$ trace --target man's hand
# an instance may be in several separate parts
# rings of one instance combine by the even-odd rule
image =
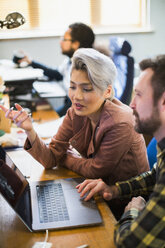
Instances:
[[[146,206],[146,202],[144,198],[140,196],[136,197],[133,197],[132,199],[125,208],[125,211],[123,212],[126,212],[133,208],[139,210],[137,211],[142,211],[145,207]]]
[[[23,62],[26,62],[28,65],[32,63],[32,59],[26,55],[25,56],[17,62],[19,62],[19,64]]]
[[[102,181],[102,179],[97,179],[93,180],[91,179],[87,179],[82,183],[78,185],[77,184],[78,193],[82,193],[80,195],[80,197],[84,197],[85,194],[87,194],[87,195],[84,200],[87,201],[91,199],[96,193],[98,193],[106,200],[110,200],[117,197],[119,194],[119,192],[116,186],[109,186]]]

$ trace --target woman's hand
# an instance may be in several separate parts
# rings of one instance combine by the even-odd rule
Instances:
[[[8,109],[2,105],[0,105],[0,107],[5,113],[6,118],[8,118],[12,120],[17,126],[23,129],[24,129],[31,144],[32,145],[36,137],[36,133],[33,127],[31,118],[29,114],[21,107],[22,106],[16,103],[15,105],[16,109],[17,110],[13,110],[13,108]]]
[[[78,188],[78,193],[82,193],[80,195],[80,197],[84,197],[85,196],[84,200],[87,201],[91,199],[96,193],[98,193],[106,200],[110,200],[117,197],[119,194],[118,190],[116,186],[109,186],[102,181],[102,179],[97,179],[93,180],[91,179],[87,179],[82,183],[76,186],[77,190]]]
[[[15,106],[17,110],[13,110],[13,108],[8,109],[2,105],[0,105],[0,107],[5,113],[5,117],[12,120],[17,126],[25,130],[26,131],[31,131],[33,127],[32,125],[32,121],[29,114],[18,104],[15,104]]]

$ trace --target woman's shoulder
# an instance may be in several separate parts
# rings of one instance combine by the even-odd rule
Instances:
[[[113,101],[106,101],[106,104],[105,102],[102,115],[102,119],[107,119],[105,120],[109,121],[109,124],[115,124],[123,122],[133,124],[134,120],[133,111],[130,107],[122,103],[122,102],[115,98]]]
[[[113,106],[117,107],[126,112],[128,112],[132,113],[132,111],[131,107],[121,102],[119,99],[115,98],[114,98],[111,103],[112,103]]]
[[[118,114],[124,112],[125,114],[127,113],[132,115],[133,113],[133,111],[130,106],[127,105],[122,103],[121,101],[115,98],[112,101],[108,100],[106,101],[104,105],[104,109],[110,112],[110,113],[114,111],[114,110],[117,111]]]

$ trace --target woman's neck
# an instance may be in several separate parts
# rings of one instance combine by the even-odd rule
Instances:
[[[88,117],[91,121],[91,124],[93,129],[94,131],[94,129],[98,123],[99,122],[101,113],[105,102],[104,102],[97,112],[94,113],[88,116]]]

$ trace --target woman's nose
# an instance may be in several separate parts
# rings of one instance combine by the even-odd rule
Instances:
[[[75,92],[75,98],[78,99],[82,99],[83,97],[82,90],[78,88],[77,88]]]

